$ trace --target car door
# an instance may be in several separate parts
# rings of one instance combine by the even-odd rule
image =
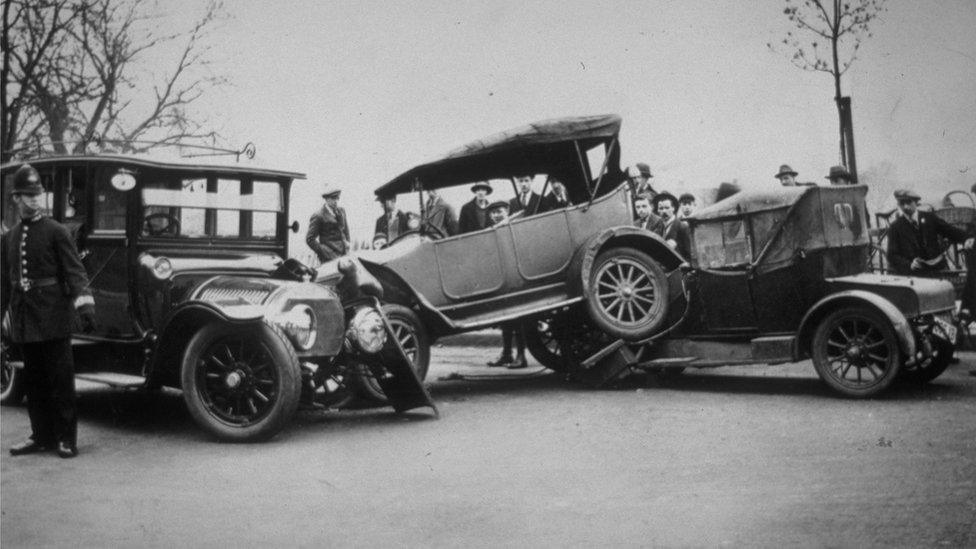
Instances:
[[[504,281],[504,276],[501,253],[495,230],[491,229],[478,231],[434,242],[435,258],[443,292],[451,300],[460,301],[488,295],[502,288]]]
[[[574,251],[566,210],[558,210],[532,216],[524,219],[515,219],[509,224],[512,239],[514,243],[515,262],[520,278],[527,283],[530,283],[560,274],[568,265]]]

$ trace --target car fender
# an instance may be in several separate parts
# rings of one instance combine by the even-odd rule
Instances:
[[[633,226],[619,226],[606,229],[589,237],[575,252],[569,266],[567,282],[571,285],[574,292],[580,295],[585,295],[589,290],[589,277],[595,259],[604,250],[617,246],[629,246],[649,254],[654,259],[660,263],[666,272],[670,272],[678,268],[684,261],[659,235]]]
[[[915,339],[907,318],[895,305],[883,297],[871,292],[860,290],[848,290],[826,296],[812,306],[802,319],[794,345],[794,356],[798,359],[809,356],[809,351],[814,331],[819,323],[826,315],[840,307],[852,305],[860,305],[867,306],[882,314],[889,320],[898,340],[901,349],[905,356],[911,357],[915,355],[916,349]]]
[[[163,323],[159,332],[150,336],[153,349],[146,373],[159,382],[178,386],[179,377],[178,366],[184,350],[193,335],[209,322],[218,321],[233,324],[245,325],[262,321],[264,317],[263,308],[252,305],[236,305],[230,306],[198,301],[190,301],[182,304],[172,310]],[[175,378],[169,377],[175,373]]]

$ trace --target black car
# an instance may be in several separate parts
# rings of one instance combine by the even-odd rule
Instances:
[[[96,333],[74,335],[76,354],[94,359],[77,361],[78,377],[115,385],[181,388],[190,413],[201,426],[220,439],[245,441],[270,438],[283,427],[304,399],[342,386],[345,379],[368,377],[381,387],[397,411],[433,405],[400,342],[403,325],[392,326],[385,311],[379,286],[357,271],[351,262],[341,264],[329,284],[312,282],[316,272],[288,257],[288,231],[298,231],[298,223],[288,223],[289,188],[303,174],[249,167],[160,162],[122,155],[36,157],[29,162],[42,175],[48,214],[71,229],[86,268],[99,319]],[[2,403],[21,402],[23,391],[17,348],[4,341]],[[1,166],[5,197],[20,161]]]

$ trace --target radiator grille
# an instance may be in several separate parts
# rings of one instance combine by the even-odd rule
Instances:
[[[217,302],[224,301],[243,300],[253,305],[261,305],[271,293],[265,290],[230,288],[205,288],[200,296],[200,300]]]

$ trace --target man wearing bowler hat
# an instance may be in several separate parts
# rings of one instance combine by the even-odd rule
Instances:
[[[851,174],[844,165],[836,165],[831,167],[828,174],[824,179],[828,179],[831,185],[851,185]]]
[[[778,173],[774,177],[778,179],[782,186],[796,186],[797,184],[795,177],[799,174],[787,164],[784,164],[780,166]]]
[[[342,191],[326,183],[322,195],[324,202],[322,208],[311,216],[305,242],[316,254],[321,262],[326,262],[346,254],[349,250],[350,235],[345,210],[337,204]]]
[[[471,192],[475,195],[472,200],[464,204],[461,208],[459,216],[459,233],[465,233],[477,231],[489,226],[489,221],[488,212],[489,202],[487,198],[493,191],[492,187],[486,182],[478,182],[471,186]]]
[[[410,230],[408,223],[408,215],[397,208],[397,200],[396,195],[392,194],[378,196],[377,200],[381,202],[384,213],[376,219],[374,234],[384,234],[388,242],[393,242],[396,238]]]
[[[939,240],[940,236],[957,243],[966,242],[966,248],[972,248],[972,238],[968,242],[966,232],[949,224],[932,212],[918,211],[919,195],[911,190],[896,190],[894,194],[901,214],[890,226],[888,230],[887,258],[891,266],[891,270],[897,274],[913,276],[937,276],[948,267]]]
[[[2,270],[4,282],[0,312],[9,311],[11,341],[20,345],[24,360],[23,374],[32,433],[29,438],[11,447],[10,454],[18,455],[54,450],[62,459],[77,456],[77,421],[72,350],[70,340],[73,320],[78,319],[85,332],[95,330],[94,301],[88,289],[88,278],[69,231],[65,226],[42,214],[42,196],[44,192],[38,172],[27,163],[15,172],[12,197],[21,219],[4,237],[2,243]]]

